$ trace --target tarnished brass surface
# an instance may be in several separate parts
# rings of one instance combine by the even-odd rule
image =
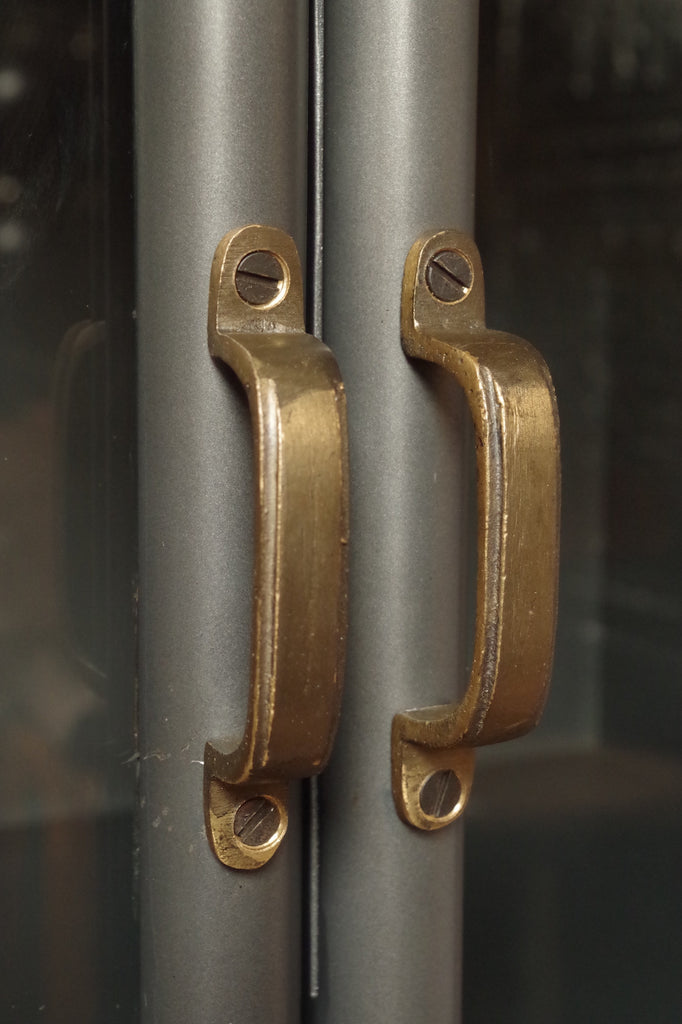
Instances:
[[[217,248],[211,272],[208,333],[210,354],[230,366],[244,386],[249,400],[254,438],[255,502],[255,541],[251,676],[246,727],[241,741],[214,739],[205,744],[204,803],[208,838],[219,860],[232,867],[255,868],[266,862],[276,850],[286,830],[287,781],[321,772],[330,754],[339,715],[346,633],[348,509],[348,463],[345,397],[336,362],[328,348],[304,331],[301,269],[293,239],[278,229],[250,226],[228,233]],[[245,256],[256,252],[275,254],[282,268],[281,285],[249,293],[275,296],[272,300],[256,306],[240,297],[234,278]],[[244,844],[234,830],[234,816],[243,801],[261,796],[277,804],[280,821],[270,841],[255,847]]]
[[[394,717],[392,729],[392,786],[398,814],[408,823],[426,830],[441,828],[460,815],[466,804],[473,779],[474,747],[515,738],[535,727],[544,707],[552,666],[557,606],[560,475],[557,407],[546,363],[526,341],[485,327],[483,275],[479,253],[469,237],[450,230],[419,239],[408,254],[403,281],[401,328],[403,348],[408,356],[433,362],[452,373],[464,389],[474,422],[478,481],[478,551],[477,606],[472,673],[462,702],[402,712]],[[421,787],[433,771],[450,768],[457,774],[462,792],[456,806],[441,818],[424,813],[420,804]],[[432,290],[434,259],[440,252],[455,250],[470,264],[472,279],[443,294],[460,294],[454,301],[440,301]]]

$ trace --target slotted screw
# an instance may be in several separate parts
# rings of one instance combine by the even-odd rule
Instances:
[[[433,255],[428,262],[426,270],[426,282],[433,295],[439,300],[446,303],[453,303],[461,300],[470,292],[473,282],[473,267],[465,254],[458,250],[442,250]]]
[[[266,797],[259,796],[246,800],[237,810],[234,821],[234,832],[245,845],[255,847],[263,845],[270,841],[276,834],[280,823],[280,814],[276,805]]]
[[[283,297],[285,282],[285,272],[281,262],[273,253],[265,251],[255,251],[244,256],[237,268],[235,275],[235,286],[240,297],[250,305],[259,306],[269,305],[279,298]]]
[[[431,773],[423,783],[420,793],[420,805],[423,812],[431,817],[442,818],[450,814],[455,808],[460,798],[461,792],[461,787],[456,773],[448,768]]]

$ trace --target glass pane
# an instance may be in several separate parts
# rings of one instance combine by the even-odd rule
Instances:
[[[3,682],[0,709],[1,1020],[92,1022],[135,1020],[137,960],[133,899],[133,812],[135,792],[134,677],[135,483],[130,29],[128,4],[65,0],[4,0],[0,14],[0,667]]]
[[[490,324],[524,335],[541,347],[553,371],[562,422],[564,486],[560,618],[553,688],[545,720],[535,734],[523,741],[482,753],[469,816],[465,920],[465,1020],[519,1022],[661,1022],[682,1018],[680,901],[682,896],[682,705],[679,694],[682,660],[680,628],[682,371],[679,337],[682,326],[682,5],[681,0],[569,0],[561,4],[529,0],[500,0],[482,5],[479,148],[478,237],[485,261]]]

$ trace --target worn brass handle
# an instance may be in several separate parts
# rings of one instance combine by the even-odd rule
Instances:
[[[301,268],[293,239],[278,229],[250,225],[226,235],[217,248],[211,272],[208,333],[210,354],[232,368],[248,394],[254,437],[255,499],[255,550],[251,674],[246,728],[241,741],[211,739],[205,747],[204,802],[207,836],[218,859],[233,868],[256,868],[270,860],[286,831],[288,781],[320,772],[329,757],[339,713],[346,631],[348,506],[348,472],[345,398],[338,368],[330,350],[304,330]]]
[[[478,481],[478,551],[477,606],[472,672],[462,702],[402,712],[394,717],[392,731],[392,785],[397,810],[405,822],[426,830],[440,828],[459,816],[467,802],[473,778],[474,747],[519,737],[537,724],[545,702],[551,670],[556,622],[560,469],[556,403],[549,373],[540,355],[526,341],[485,327],[483,276],[479,253],[470,238],[452,230],[419,239],[408,254],[403,281],[401,331],[403,348],[408,356],[433,362],[452,373],[465,391],[474,424]]]

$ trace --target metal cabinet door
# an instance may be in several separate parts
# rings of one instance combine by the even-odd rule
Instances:
[[[255,1],[30,4],[16,0],[3,8],[0,37],[1,595],[2,718],[3,1012],[7,1020],[282,1021],[457,1021],[460,1011],[462,832],[459,824],[434,836],[412,831],[397,818],[390,788],[390,723],[396,710],[453,699],[466,662],[468,427],[456,387],[405,359],[399,340],[400,283],[405,256],[416,236],[448,225],[472,230],[478,7],[472,0]],[[675,859],[679,850],[679,725],[674,696],[679,657],[675,623],[675,384],[676,262],[679,257],[676,77],[679,4],[591,4],[556,10],[530,1],[484,5],[479,226],[496,323],[531,335],[550,357],[568,422],[566,466],[576,494],[567,507],[568,549],[556,694],[545,733],[519,758],[489,759],[470,810],[465,1018],[558,1020],[618,1019],[635,1004],[639,1020],[676,1016]],[[214,248],[226,230],[250,222],[272,223],[292,234],[306,267],[310,328],[333,348],[347,388],[351,464],[351,578],[346,690],[334,757],[316,787],[295,786],[288,838],[261,872],[235,873],[217,863],[205,838],[201,797],[204,741],[224,723],[237,733],[243,721],[249,668],[253,498],[251,438],[243,390],[211,360],[206,347],[208,277]],[[508,160],[505,180],[494,177],[500,137]],[[136,466],[135,402],[139,392],[139,461]],[[649,360],[639,361],[644,336],[652,340]]]
[[[392,803],[387,748],[392,714],[411,703],[452,698],[461,649],[462,411],[451,386],[408,365],[399,344],[401,266],[415,234],[445,224],[472,225],[476,3],[326,5],[295,0],[186,4],[175,2],[30,4],[17,0],[2,9],[0,235],[3,343],[2,406],[7,588],[1,653],[8,677],[2,815],[9,915],[8,1006],[25,1019],[142,1020],[298,1020],[302,1014],[453,1018],[457,1015],[462,840],[457,828],[430,843],[398,822]],[[292,234],[307,270],[310,327],[328,340],[342,365],[353,422],[353,584],[346,711],[334,766],[320,794],[294,787],[288,837],[272,864],[254,874],[228,871],[214,858],[205,838],[201,797],[203,742],[226,722],[234,732],[243,721],[249,662],[253,507],[250,433],[243,390],[211,360],[206,347],[208,277],[212,252],[225,231],[248,222],[271,224]],[[364,971],[368,948],[376,969]]]
[[[409,365],[399,345],[400,288],[405,257],[417,234],[449,224],[472,227],[477,5],[472,2],[307,5],[299,0],[260,0],[252,5],[140,2],[135,22],[138,210],[138,339],[140,356],[141,686],[142,739],[141,902],[144,1020],[294,1020],[303,1012],[299,980],[304,964],[316,1020],[455,1020],[458,1014],[461,857],[460,828],[433,837],[401,824],[391,801],[389,742],[392,715],[406,706],[453,699],[461,661],[465,417],[453,385]],[[249,429],[239,388],[212,364],[205,351],[207,273],[214,248],[225,230],[252,222],[284,227],[307,257],[311,325],[333,349],[345,379],[350,419],[351,511],[349,660],[341,726],[331,767],[312,800],[312,854],[303,860],[309,832],[295,809],[283,848],[258,872],[230,872],[217,862],[204,840],[199,786],[204,742],[219,721],[234,729],[244,712],[249,646],[251,478]]]

